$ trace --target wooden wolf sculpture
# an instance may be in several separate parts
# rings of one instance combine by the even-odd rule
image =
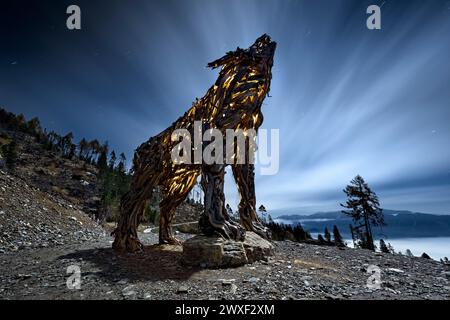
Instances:
[[[160,203],[159,240],[161,244],[178,244],[172,233],[171,224],[175,209],[187,196],[200,174],[205,195],[204,211],[198,224],[203,233],[209,235],[217,233],[228,239],[241,240],[245,237],[245,230],[253,231],[266,238],[270,237],[270,233],[262,225],[257,217],[254,180],[254,167],[253,163],[232,164],[232,170],[241,198],[239,206],[239,213],[242,226],[230,220],[226,211],[223,187],[225,164],[177,164],[172,161],[171,152],[178,142],[172,140],[172,133],[177,129],[186,129],[193,134],[195,121],[201,121],[203,131],[213,128],[221,130],[224,134],[226,129],[258,129],[263,121],[261,107],[264,99],[270,90],[271,72],[276,44],[268,35],[263,35],[247,49],[238,49],[207,65],[212,68],[221,68],[217,81],[207,92],[203,98],[196,100],[188,111],[168,128],[141,145],[135,152],[133,163],[133,176],[130,190],[121,200],[121,216],[117,227],[113,233],[115,240],[112,247],[118,250],[134,252],[142,249],[142,244],[138,241],[137,229],[146,205],[156,185],[161,187],[163,198]]]

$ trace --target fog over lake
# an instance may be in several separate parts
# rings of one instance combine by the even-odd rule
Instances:
[[[411,238],[389,239],[384,241],[391,243],[391,244],[396,252],[400,251],[404,254],[407,249],[410,249],[412,253],[416,256],[420,256],[424,252],[434,259],[438,260],[444,257],[450,258],[450,237],[432,237],[428,238]]]
[[[382,235],[375,235],[375,244],[379,247],[379,240],[382,236],[386,243],[390,243],[396,252],[402,252],[404,255],[408,248],[415,256],[420,256],[425,252],[431,257],[436,260],[446,257],[450,258],[450,239],[447,232],[442,233],[441,229],[440,232],[423,232],[424,236],[417,235],[417,230],[413,230],[410,223],[406,224],[402,222],[395,224],[396,229],[395,233],[391,232],[393,227],[391,222],[384,230],[387,232]],[[353,243],[348,228],[348,224],[350,220],[337,219],[312,216],[307,216],[298,220],[292,220],[275,217],[275,222],[285,224],[292,224],[301,223],[304,229],[310,233],[312,237],[316,239],[319,233],[323,235],[324,228],[327,227],[331,231],[334,224],[339,225],[339,229],[348,246],[353,248]],[[440,217],[429,215],[419,215],[418,217],[426,218],[425,222],[413,220],[416,228],[424,231],[428,230],[433,231],[437,225],[441,227],[445,225],[439,221],[434,220]],[[414,215],[403,215],[391,214],[385,216],[389,219],[396,219],[400,217],[409,218]],[[427,236],[427,234],[436,234],[436,236]]]
[[[427,253],[432,259],[439,260],[445,257],[450,258],[450,237],[426,237],[422,238],[406,238],[384,239],[386,243],[390,243],[393,247],[396,252],[400,252],[404,255],[407,249],[408,249],[412,252],[414,256],[420,256],[424,253]],[[344,240],[349,247],[353,247],[353,243],[351,239],[345,238]],[[311,233],[312,238],[317,238],[318,233]],[[376,239],[375,242],[376,246],[379,247],[379,239]]]

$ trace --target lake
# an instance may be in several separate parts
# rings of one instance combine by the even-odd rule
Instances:
[[[425,252],[432,258],[439,261],[442,258],[446,257],[450,259],[450,237],[423,237],[421,238],[404,238],[384,239],[386,243],[390,243],[393,247],[396,253],[400,251],[404,254],[408,248],[412,252],[414,256],[421,256]],[[349,247],[353,247],[353,243],[351,239],[345,238],[344,240]],[[315,239],[317,239],[318,233],[311,233],[311,236]],[[375,239],[375,245],[379,248],[379,239]]]
[[[393,246],[395,252],[402,252],[404,255],[408,248],[414,256],[421,256],[425,252],[432,258],[439,261],[440,259],[445,257],[450,258],[450,237],[425,237],[423,238],[404,238],[384,239],[386,244],[389,243]],[[345,239],[349,247],[353,247],[352,239]],[[379,248],[379,239],[375,240],[375,245]]]
[[[407,214],[399,215],[392,214],[388,215],[392,221],[385,227],[383,239],[392,245],[395,251],[404,253],[408,249],[412,252],[414,256],[421,256],[424,252],[434,259],[439,260],[445,257],[450,258],[450,239],[447,225],[438,219],[443,217],[423,214]],[[275,222],[285,224],[292,224],[301,223],[304,229],[309,232],[314,239],[317,239],[318,234],[318,230],[323,230],[326,226],[331,233],[333,225],[337,225],[348,246],[353,246],[348,229],[348,225],[351,221],[341,219],[312,216],[305,216],[305,218],[294,220],[290,220],[275,218]],[[382,235],[376,235],[375,245],[379,246],[379,238]],[[402,221],[396,221],[394,220],[402,215]],[[445,229],[439,229],[438,226],[445,226]],[[411,221],[405,221],[405,219],[410,219],[415,218]]]
[[[385,240],[386,243],[390,243],[394,248],[396,252],[400,251],[404,254],[408,248],[415,256],[421,256],[424,252],[434,259],[438,260],[444,257],[450,258],[450,237],[430,237],[428,238],[407,238],[391,239]]]

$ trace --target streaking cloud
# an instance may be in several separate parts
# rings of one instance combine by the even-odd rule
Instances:
[[[269,211],[280,213],[287,209],[302,213],[326,210],[337,210],[344,197],[342,189],[357,174],[362,175],[379,195],[382,206],[389,208],[450,214],[450,127],[448,121],[450,117],[450,66],[447,55],[450,50],[450,12],[447,1],[386,2],[382,7],[382,30],[368,30],[366,26],[366,9],[374,1],[224,1],[134,1],[132,5],[120,2],[102,3],[78,1],[84,16],[83,29],[70,35],[64,25],[65,6],[46,1],[27,5],[31,12],[42,13],[42,20],[26,14],[20,24],[12,19],[13,13],[1,18],[0,85],[0,104],[13,112],[22,112],[28,117],[37,115],[48,128],[63,132],[73,130],[77,137],[96,138],[109,141],[113,148],[126,151],[129,158],[137,145],[168,126],[174,118],[191,105],[193,97],[202,95],[205,88],[217,77],[217,73],[205,68],[207,62],[227,51],[247,46],[259,35],[268,32],[278,43],[270,95],[263,107],[265,129],[280,129],[280,165],[278,175],[256,177],[258,203],[263,203]],[[236,194],[234,184],[227,179],[228,200]],[[229,203],[235,207],[239,200],[235,197]]]

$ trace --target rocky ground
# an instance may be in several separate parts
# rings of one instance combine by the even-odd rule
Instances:
[[[77,244],[96,239],[105,235],[106,231],[94,221],[77,206],[60,197],[42,191],[27,183],[17,176],[10,175],[0,169],[0,254],[7,252],[14,252],[19,250],[52,247],[65,244]]]
[[[236,268],[214,270],[186,267],[180,263],[182,247],[151,245],[157,243],[157,235],[153,233],[139,234],[146,246],[144,253],[117,255],[111,250],[112,239],[105,235],[94,240],[37,249],[26,248],[21,250],[1,254],[0,267],[0,299],[203,299],[428,299],[450,299],[450,268],[436,261],[397,255],[375,253],[364,250],[308,245],[288,241],[275,243],[275,256],[267,260]],[[67,282],[72,273],[66,273],[71,266],[79,266],[81,273],[80,289],[68,289]],[[381,288],[367,288],[371,265],[380,268]],[[187,239],[190,235],[178,234],[178,238]]]
[[[181,264],[182,246],[157,246],[157,233],[141,228],[140,238],[146,246],[144,253],[117,255],[111,249],[110,230],[105,230],[82,211],[82,207],[28,184],[21,178],[0,171],[0,299],[260,299],[450,299],[450,266],[432,260],[388,254],[375,253],[364,250],[302,244],[288,241],[274,242],[276,254],[267,261],[262,261],[236,268],[214,270],[188,267]],[[74,276],[70,271],[79,267],[81,282],[80,289],[69,289],[66,282]],[[379,288],[367,286],[371,270],[378,270],[381,282]],[[179,233],[177,237],[183,241],[192,235]]]

